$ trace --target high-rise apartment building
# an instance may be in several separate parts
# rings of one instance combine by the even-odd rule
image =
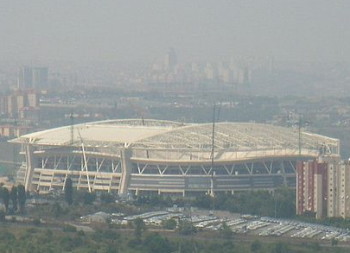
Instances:
[[[28,118],[24,115],[32,112],[37,115],[34,118],[37,118],[39,115],[39,98],[38,93],[33,90],[27,90],[25,91],[16,91],[9,95],[0,97],[0,113],[6,117],[24,119]],[[31,117],[33,119],[33,114]]]
[[[349,162],[342,162],[344,161],[336,163],[333,162],[328,164],[328,178],[329,176],[328,185],[328,208],[327,206],[328,212],[327,217],[341,217],[346,218],[350,217],[350,166]]]
[[[297,195],[296,193],[297,199],[296,200],[297,214],[303,214],[308,212],[311,214],[315,213],[316,218],[320,218],[326,215],[327,205],[326,207],[327,193],[327,165],[325,162],[321,162],[314,160],[316,161],[298,162],[297,167],[297,183],[296,187]]]
[[[333,157],[327,157],[325,158],[319,158],[318,160],[303,162],[299,162],[297,166],[296,212],[300,215],[308,213],[314,214],[316,218],[329,217],[337,217],[350,218],[350,164]]]

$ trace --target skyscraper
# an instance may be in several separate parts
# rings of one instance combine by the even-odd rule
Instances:
[[[28,89],[33,88],[32,77],[32,68],[27,66],[26,66],[19,68],[18,81],[18,88],[23,89]]]
[[[177,58],[175,50],[172,48],[171,47],[165,57],[164,64],[164,66],[165,70],[172,71],[173,71],[175,67],[177,64]]]
[[[47,88],[48,86],[48,68],[46,67],[34,67],[36,68],[32,68],[32,80],[33,88]]]
[[[18,78],[18,88],[21,89],[30,89],[34,88],[38,89],[43,88],[47,88],[48,86],[48,68],[46,67],[31,67],[25,66],[20,68]]]

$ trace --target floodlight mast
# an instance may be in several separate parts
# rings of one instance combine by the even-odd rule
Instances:
[[[302,124],[301,120],[301,116],[299,113],[298,128],[298,146],[299,156],[301,156],[301,148],[302,144],[301,135],[301,128]]]
[[[215,123],[216,109],[216,105],[214,102],[213,110],[213,114],[212,131],[212,136],[211,141],[212,139],[211,148],[211,179],[210,192],[210,196],[214,197],[215,193],[214,195],[214,160],[215,142]]]
[[[90,180],[88,171],[87,160],[85,151],[84,142],[79,130],[78,128],[78,133],[81,143],[82,153],[83,155],[84,167],[87,179],[89,193],[93,192],[92,191],[90,183]]]
[[[74,118],[73,111],[71,111],[70,118],[70,144],[72,145],[74,142]]]

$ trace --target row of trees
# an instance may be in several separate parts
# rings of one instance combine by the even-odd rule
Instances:
[[[336,243],[331,242],[330,247],[324,248],[322,247],[316,242],[297,244],[292,245],[284,242],[268,243],[257,240],[251,242],[235,244],[236,240],[232,231],[227,224],[223,223],[221,228],[216,235],[214,233],[213,238],[206,238],[206,240],[197,240],[200,236],[193,235],[197,232],[189,220],[180,220],[178,229],[179,235],[175,236],[173,235],[170,239],[157,233],[146,232],[146,227],[142,219],[139,218],[133,221],[134,233],[134,238],[130,238],[122,252],[128,252],[129,248],[131,248],[132,252],[161,253],[176,253],[174,252],[191,253],[195,252],[202,253],[285,253],[304,253],[327,252],[347,252],[347,249],[336,248]]]
[[[96,197],[96,195],[95,193],[91,193],[84,191],[78,192],[74,192],[72,179],[68,178],[67,177],[64,188],[64,192],[65,200],[68,205],[72,205],[74,202],[74,200],[76,200],[75,202],[81,202],[85,205],[87,205],[91,204],[95,201]]]
[[[193,205],[203,208],[225,210],[236,213],[244,213],[265,216],[276,217],[291,218],[295,216],[295,190],[284,188],[279,188],[273,192],[263,191],[247,191],[237,192],[234,194],[226,193],[218,194],[214,197],[207,195],[203,195],[194,199]]]
[[[65,200],[68,205],[71,205],[75,203],[77,204],[80,203],[85,205],[89,205],[93,203],[96,199],[96,193],[94,192],[80,191],[75,191],[74,189],[72,180],[69,178],[67,178],[64,187],[64,196]],[[101,202],[106,203],[110,203],[114,202],[114,197],[109,193],[101,193],[100,198],[99,198]]]
[[[209,209],[225,210],[237,213],[245,213],[263,216],[278,217],[291,218],[295,216],[295,190],[287,188],[278,188],[274,192],[264,191],[247,191],[235,192],[234,194],[228,193],[217,193],[215,197],[203,194],[203,195],[188,199],[180,198],[174,199],[157,195],[143,196],[138,196],[134,204],[141,206],[160,207],[176,205],[181,206],[190,205],[202,208]]]
[[[25,210],[25,205],[27,197],[26,194],[25,188],[22,184],[17,186],[13,186],[10,191],[5,187],[1,186],[0,191],[0,197],[5,207],[5,209],[6,213],[13,212],[18,212],[23,213]]]
[[[222,240],[213,238],[206,240],[199,240],[195,238],[173,237],[166,237],[158,233],[146,233],[142,242],[136,243],[128,234],[124,234],[111,230],[99,230],[93,233],[84,233],[80,231],[69,231],[59,232],[54,230],[46,229],[27,228],[19,231],[12,231],[0,229],[0,252],[47,253],[69,252],[78,253],[142,253],[226,253],[309,253],[332,252],[343,253],[348,252],[349,249],[345,247],[323,247],[315,243],[305,243],[302,245],[294,245],[282,242],[270,243],[256,240],[252,242],[237,242],[230,240]]]
[[[138,196],[135,202],[136,205],[143,206],[149,206],[153,207],[157,206],[162,207],[175,205],[182,206],[188,204],[202,208],[211,209],[225,210],[236,213],[243,213],[275,217],[291,218],[295,216],[295,190],[284,187],[275,190],[274,192],[264,191],[246,191],[236,192],[235,194],[227,193],[219,193],[214,197],[204,194],[195,198],[186,200],[182,198],[173,199],[169,196],[165,197],[157,195],[145,196]],[[96,198],[95,193],[81,192],[74,192],[73,185],[71,178],[67,178],[65,185],[65,200],[69,206],[73,204],[74,200],[79,200],[84,204],[91,204]],[[101,201],[113,201],[113,197],[107,194],[101,196]]]

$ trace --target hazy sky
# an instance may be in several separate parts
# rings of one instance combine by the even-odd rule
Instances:
[[[71,0],[0,0],[0,59],[21,62],[45,62],[66,60],[81,61],[99,60],[104,61],[150,61],[166,53],[169,47],[174,47],[180,60],[229,58],[231,56],[273,56],[277,59],[324,60],[350,60],[350,0],[344,0],[184,0]]]

